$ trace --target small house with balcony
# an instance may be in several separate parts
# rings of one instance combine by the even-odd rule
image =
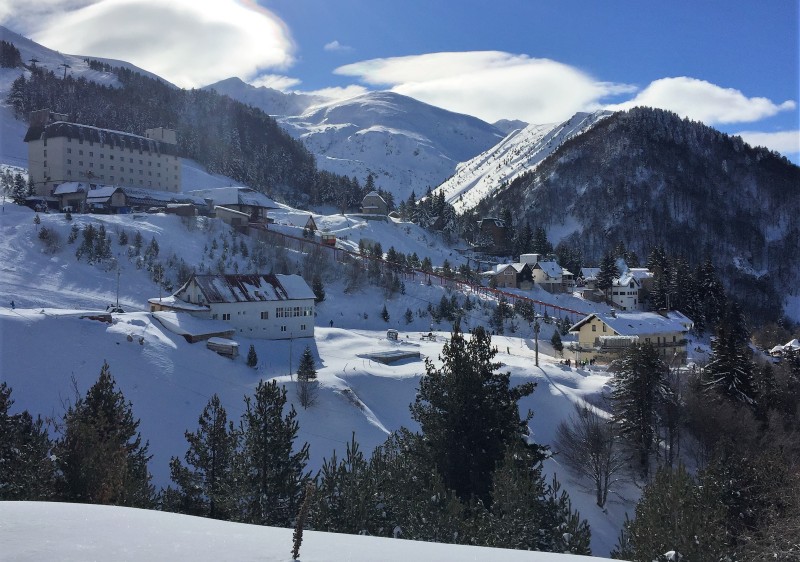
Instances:
[[[524,264],[528,264],[531,269],[534,283],[540,286],[551,293],[572,292],[575,287],[575,282],[573,273],[565,269],[553,259],[546,258],[540,254],[522,254],[519,261]]]
[[[509,263],[505,264],[500,264],[488,271],[482,273],[481,276],[489,279],[498,288],[513,288],[525,290],[531,290],[534,284],[532,272],[529,264],[520,263]]]
[[[570,328],[570,332],[578,337],[578,346],[584,358],[592,358],[608,362],[619,357],[629,347],[635,344],[651,344],[669,365],[686,363],[687,353],[687,335],[692,325],[691,320],[683,314],[673,311],[659,313],[644,312],[606,313],[594,313],[587,316]]]

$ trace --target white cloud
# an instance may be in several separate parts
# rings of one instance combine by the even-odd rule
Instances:
[[[257,76],[257,77],[248,81],[251,85],[257,87],[266,87],[282,91],[286,91],[302,83],[299,79],[281,75],[267,74]]]
[[[310,91],[304,91],[301,93],[312,95],[316,95],[333,99],[349,99],[366,93],[370,90],[362,86],[356,85],[350,85],[345,87],[331,87]]]
[[[576,111],[597,109],[607,96],[635,91],[631,86],[598,81],[576,68],[547,59],[538,59],[497,51],[477,51],[473,52],[445,52],[393,58],[374,59],[343,66],[335,70],[337,74],[357,77],[367,84],[390,89],[428,103],[454,111],[469,114],[491,122],[504,118],[517,118],[533,123],[551,122],[570,118]]]
[[[748,98],[741,91],[730,88],[723,88],[709,82],[689,77],[673,77],[656,80],[629,101],[609,107],[609,109],[627,109],[637,106],[645,106],[656,107],[672,111],[684,117],[704,122],[709,125],[730,123],[753,122],[776,114],[783,111],[796,109],[795,101],[786,101],[778,105],[767,98],[759,97]]]
[[[353,48],[349,46],[341,44],[337,39],[333,41],[328,43],[324,45],[323,50],[331,52],[349,52],[353,50]]]
[[[216,0],[100,0],[95,2],[75,0],[10,0],[13,11],[0,8],[0,21],[14,21],[25,26],[28,34],[36,41],[62,52],[125,60],[183,87],[198,87],[232,76],[254,76],[266,69],[286,69],[292,64],[295,47],[288,28],[278,17],[250,1]]]
[[[743,131],[736,134],[742,137],[744,141],[753,146],[762,146],[775,151],[785,154],[800,154],[800,130],[792,131],[769,132],[749,131]]]

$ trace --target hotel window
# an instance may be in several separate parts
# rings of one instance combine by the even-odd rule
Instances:
[[[301,324],[300,329],[304,331],[306,330],[306,326],[305,324]]]
[[[260,314],[260,316],[262,320],[266,320],[269,319],[269,315],[268,311],[262,311]]]
[[[44,157],[47,157],[47,150],[44,150]]]
[[[67,148],[66,151],[67,154],[71,154],[72,150],[71,152],[71,148]]]
[[[222,316],[222,320],[225,321],[229,321],[231,316],[230,313],[223,313]]]
[[[71,159],[67,159],[67,164],[71,164],[71,162],[72,164]]]
[[[287,331],[287,327],[284,325],[282,326],[281,326],[280,330],[281,332],[285,332]]]

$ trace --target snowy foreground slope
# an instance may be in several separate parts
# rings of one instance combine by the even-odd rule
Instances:
[[[14,408],[56,419],[63,415],[65,402],[75,399],[74,385],[81,395],[96,381],[104,360],[141,423],[140,430],[154,457],[149,465],[157,487],[169,485],[168,460],[187,451],[184,431],[196,429],[197,418],[211,396],[218,394],[231,419],[238,420],[244,409],[244,395],[252,395],[260,380],[274,378],[287,386],[289,400],[298,408],[299,441],[310,443],[310,470],[316,471],[335,449],[340,457],[353,433],[366,453],[383,442],[389,433],[403,426],[417,430],[408,408],[414,399],[426,356],[436,361],[451,327],[445,322],[431,326],[431,317],[417,314],[449,295],[443,286],[407,283],[406,293],[387,298],[381,289],[370,286],[345,294],[343,280],[326,278],[326,300],[317,306],[316,338],[272,341],[236,337],[244,353],[235,360],[226,359],[167,330],[145,310],[147,297],[158,297],[158,289],[144,269],[137,269],[117,244],[117,233],[124,229],[131,238],[136,229],[143,233],[145,245],[155,236],[164,258],[176,253],[191,264],[209,263],[204,248],[230,234],[226,226],[214,221],[191,228],[178,217],[162,215],[75,215],[70,224],[59,214],[41,215],[41,227],[60,232],[64,242],[71,224],[101,223],[112,238],[112,249],[121,259],[120,302],[127,313],[115,314],[111,324],[80,318],[82,310],[102,310],[116,298],[116,269],[75,260],[75,245],[66,244],[55,254],[44,253],[31,210],[7,204],[0,216],[0,374],[13,390]],[[532,380],[539,384],[535,393],[521,402],[521,410],[535,412],[529,430],[537,442],[551,444],[557,424],[571,414],[574,402],[595,397],[608,383],[608,373],[599,369],[574,369],[559,364],[548,345],[553,325],[544,325],[540,338],[540,369],[534,368],[534,345],[527,325],[513,337],[494,336],[499,361],[512,373],[512,385]],[[449,255],[447,247],[426,239],[413,225],[359,221],[356,217],[316,216],[317,222],[351,238],[345,242],[354,246],[362,234],[407,253],[413,250],[439,264]],[[592,552],[606,555],[614,544],[626,510],[630,511],[637,494],[626,490],[627,502],[610,504],[606,513],[594,505],[593,495],[572,482],[557,457],[546,462],[546,471],[556,474],[572,497],[573,504],[592,525]],[[321,386],[316,406],[304,411],[298,405],[291,376],[307,344],[315,357]],[[420,359],[385,365],[370,360],[365,354],[399,348],[420,352]],[[283,208],[277,215],[275,228],[298,234],[304,213]],[[485,312],[477,306],[464,319],[464,329],[486,322]],[[257,370],[246,367],[244,355],[252,343],[260,360]],[[400,342],[390,342],[385,338],[388,326],[400,330]],[[432,329],[440,335],[437,342],[420,341],[420,334]],[[379,317],[384,303],[391,317],[387,323]],[[410,325],[403,318],[407,308],[414,314]]]
[[[247,525],[152,511],[105,506],[28,502],[0,502],[0,542],[3,550],[0,558],[19,562],[53,560],[64,562],[109,561],[125,562],[163,560],[175,562],[216,562],[222,560],[273,562],[284,562],[291,559],[293,529]],[[499,562],[581,562],[600,559],[580,556],[431,543],[351,535],[305,531],[299,560],[306,562],[347,561],[351,562],[464,561]]]

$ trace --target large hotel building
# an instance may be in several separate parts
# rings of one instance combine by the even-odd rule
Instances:
[[[65,182],[81,182],[149,189],[161,191],[179,192],[181,183],[181,164],[177,152],[176,131],[162,128],[147,129],[144,136],[67,122],[67,116],[44,110],[31,112],[30,125],[24,140],[28,143],[29,159],[29,175],[33,182],[35,195],[49,196],[58,185]]]

